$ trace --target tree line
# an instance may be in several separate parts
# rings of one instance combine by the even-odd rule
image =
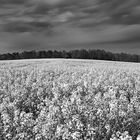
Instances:
[[[91,59],[104,60],[117,61],[134,62],[140,62],[140,55],[133,54],[121,53],[114,53],[103,50],[98,50],[100,49],[94,50],[90,50],[92,49],[86,50],[87,49],[82,49],[80,50],[76,50],[64,51],[66,50],[60,51],[55,50],[41,51],[30,51],[18,52],[12,53],[0,54],[0,60],[8,60],[25,59],[31,59],[48,58],[61,58],[78,59]]]

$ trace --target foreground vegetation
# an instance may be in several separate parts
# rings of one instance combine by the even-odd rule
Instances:
[[[121,139],[122,140],[139,139],[140,131],[140,64],[112,62],[100,61],[69,60],[32,60],[28,61],[5,61],[0,63],[0,136],[1,140],[117,140]]]

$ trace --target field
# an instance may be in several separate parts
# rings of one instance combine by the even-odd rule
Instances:
[[[136,63],[112,62],[108,61],[86,60],[76,60],[54,59],[45,60],[41,59],[39,60],[28,60],[6,61],[1,61],[0,64],[0,140],[120,140],[140,140],[140,64]]]

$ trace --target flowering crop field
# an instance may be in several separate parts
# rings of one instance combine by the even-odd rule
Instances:
[[[28,60],[6,61],[1,61],[0,64],[0,140],[133,140],[140,140],[140,64],[133,63],[113,62],[106,61],[86,60],[45,59],[38,60]]]

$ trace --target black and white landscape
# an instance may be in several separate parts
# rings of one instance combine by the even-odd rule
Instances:
[[[140,0],[0,0],[0,140],[140,140],[140,48]]]

